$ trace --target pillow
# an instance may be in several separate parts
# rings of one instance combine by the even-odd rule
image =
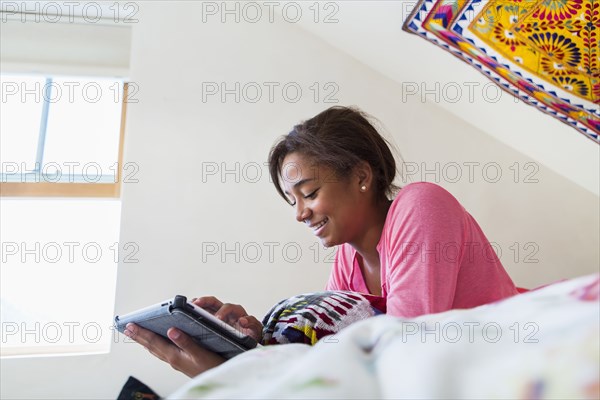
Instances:
[[[355,322],[369,318],[382,313],[385,309],[382,303],[382,298],[353,292],[341,291],[327,291],[321,292],[301,294],[281,301],[274,306],[263,319],[263,332],[262,345],[293,343],[303,343],[313,345],[322,338],[336,333]]]

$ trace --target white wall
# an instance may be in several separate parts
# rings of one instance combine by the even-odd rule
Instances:
[[[131,80],[139,87],[136,104],[129,104],[125,159],[139,164],[138,183],[124,184],[121,241],[139,244],[138,264],[120,264],[115,312],[120,313],[178,294],[193,296],[213,294],[229,302],[240,303],[259,318],[280,298],[323,288],[330,269],[322,251],[317,263],[313,262],[315,238],[293,218],[292,209],[278,197],[262,168],[262,177],[255,183],[236,181],[234,175],[202,178],[202,163],[225,163],[230,169],[237,163],[263,163],[276,136],[287,133],[293,124],[330,106],[321,101],[315,102],[309,89],[313,82],[338,84],[338,104],[356,104],[382,120],[406,161],[432,163],[497,162],[505,176],[512,172],[507,168],[515,162],[526,163],[528,159],[434,104],[400,101],[400,85],[289,23],[223,24],[214,18],[202,24],[200,4],[188,2],[165,5],[143,2],[133,31]],[[488,184],[479,172],[472,184],[465,178],[454,184],[438,179],[474,215],[490,239],[500,244],[503,251],[502,261],[519,285],[530,286],[591,272],[598,269],[598,197],[541,166],[535,176],[539,183],[515,183],[508,179]],[[2,398],[114,398],[129,374],[137,377],[165,396],[187,379],[147,353],[142,347],[120,340],[107,355],[2,360]],[[296,104],[283,100],[279,91],[272,104],[266,98],[256,103],[234,102],[231,95],[224,104],[216,96],[202,102],[202,82],[281,82],[297,82],[306,92]],[[224,242],[228,248],[257,242],[264,253],[259,263],[236,262],[230,254],[223,264],[215,255],[202,262],[203,243]],[[537,242],[537,264],[514,263],[509,246],[513,243]],[[287,263],[280,249],[287,243],[297,244],[303,255],[297,263]],[[264,242],[278,243],[271,261]]]

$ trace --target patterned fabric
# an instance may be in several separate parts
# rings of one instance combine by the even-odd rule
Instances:
[[[281,301],[272,308],[262,321],[264,327],[262,345],[292,343],[303,343],[313,345],[326,336],[333,335],[354,322],[360,321],[382,313],[376,306],[381,307],[374,296],[365,295],[351,292],[332,291],[302,294]]]
[[[131,376],[130,376],[119,394],[116,400],[160,400],[161,398],[155,392],[142,382]]]
[[[419,35],[445,49],[476,68],[506,91],[582,132],[589,138],[598,142],[600,131],[600,46],[598,27],[600,23],[600,0],[420,0],[404,24],[403,30]]]

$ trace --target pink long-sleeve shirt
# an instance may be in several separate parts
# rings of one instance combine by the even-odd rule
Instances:
[[[519,293],[513,282],[503,267],[492,246],[475,220],[451,194],[439,185],[425,182],[415,182],[402,188],[390,206],[377,248],[380,256],[381,297],[378,304],[385,305],[387,314],[404,317],[412,317],[459,308],[470,308],[502,299]],[[356,250],[347,243],[338,247],[329,281],[326,290],[346,290],[370,294],[358,263]]]

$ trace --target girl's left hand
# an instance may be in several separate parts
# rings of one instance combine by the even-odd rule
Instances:
[[[125,332],[126,335],[142,345],[152,354],[170,365],[175,369],[185,374],[190,377],[194,377],[225,362],[224,358],[200,346],[188,335],[176,328],[170,328],[167,333],[168,337],[173,343],[158,335],[153,332],[133,324],[127,324]]]

